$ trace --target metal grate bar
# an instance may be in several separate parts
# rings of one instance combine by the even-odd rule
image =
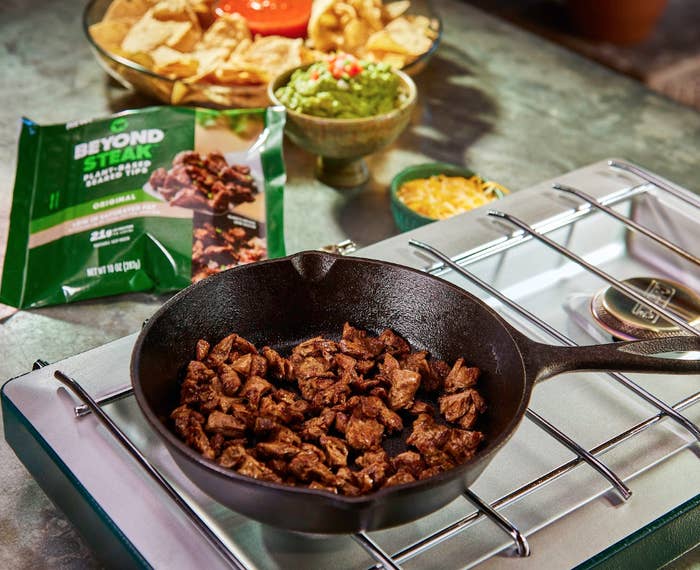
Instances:
[[[607,479],[621,498],[625,501],[632,497],[632,491],[614,471],[598,458],[589,452],[574,440],[538,414],[528,408],[526,415],[530,420],[569,449],[587,463],[606,479]]]
[[[631,497],[632,492],[616,474],[601,461],[552,424],[532,410],[528,409],[525,415],[539,427],[585,461],[600,474],[608,480],[621,498],[625,501]],[[549,328],[556,332],[546,323],[509,299],[472,273],[460,266],[442,252],[425,243],[410,239],[410,245],[421,249],[429,253],[486,291],[492,294],[519,312],[534,323],[546,330]],[[573,345],[573,341],[565,339]]]
[[[376,560],[380,562],[381,566],[387,570],[401,570],[401,566],[397,565],[390,555],[385,552],[364,532],[360,532],[353,535],[352,538],[359,544]]]
[[[638,232],[680,256],[697,265],[700,265],[700,258],[685,250],[654,232],[596,200],[595,198],[584,192],[575,188],[561,184],[555,183],[552,188],[575,196],[591,205],[592,207],[605,213],[619,221],[632,230]]]
[[[469,279],[493,296],[559,341],[568,346],[577,346],[574,341],[514,301],[455,262],[443,253],[429,245],[415,240],[410,240],[410,244],[424,250],[439,259],[445,264],[463,276]],[[691,433],[700,442],[700,428],[685,416],[681,414],[622,374],[618,373],[608,373],[609,376],[622,384],[643,399],[664,413]]]
[[[484,515],[478,511],[469,515],[401,550],[393,555],[393,559],[400,563],[404,563],[450,538],[460,533]],[[577,457],[569,461],[491,503],[492,508],[501,508],[506,507],[534,492],[569,472],[584,461],[581,457]],[[659,423],[667,415],[660,413],[646,419],[627,430],[591,449],[589,453],[597,455],[606,453],[640,433]],[[673,409],[679,412],[691,406],[700,402],[700,392],[697,392],[673,405]]]
[[[100,407],[98,403],[90,396],[76,380],[58,370],[53,374],[59,381],[67,387],[82,401],[88,406],[98,419],[136,461],[176,504],[223,558],[228,562],[231,567],[240,570],[247,570],[247,566],[228,548],[206,523],[189,505],[184,499],[146,458],[126,435]]]
[[[665,191],[688,204],[696,208],[700,208],[700,199],[669,184],[657,176],[645,169],[624,161],[614,160],[609,160],[608,165],[613,168],[629,172]]]
[[[509,249],[532,239],[528,234],[519,234],[501,238],[495,242],[455,256],[454,260],[459,263],[472,263]],[[581,219],[588,217],[595,212],[591,209],[576,209],[537,225],[547,231],[553,231],[563,227],[567,227]],[[601,198],[600,203],[607,206],[613,206],[641,194],[648,193],[649,185],[641,185],[622,190]],[[437,264],[426,271],[430,273],[437,273],[445,267],[441,264]]]
[[[523,221],[512,215],[498,210],[489,210],[488,215],[505,220],[514,225],[557,252],[585,268],[607,282],[614,288],[622,293],[627,295],[644,306],[658,313],[667,320],[675,324],[680,328],[692,335],[700,336],[700,331],[673,312],[649,300],[636,290],[587,262],[582,258],[531,227]]]
[[[125,385],[107,393],[94,400],[100,406],[108,405],[132,395],[133,393],[133,388],[129,385]],[[74,407],[75,416],[79,418],[89,415],[92,411],[89,405],[85,404],[81,404]]]
[[[495,523],[505,532],[511,536],[515,544],[516,551],[519,557],[528,557],[530,554],[530,547],[528,542],[524,535],[509,521],[494,508],[470,490],[466,489],[464,493],[465,498],[474,505],[491,520]]]

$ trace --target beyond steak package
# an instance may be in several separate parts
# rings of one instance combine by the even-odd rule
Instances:
[[[283,255],[283,191],[285,176],[281,147],[285,116],[282,108],[220,111],[171,107],[155,107],[122,113],[105,119],[59,125],[41,126],[27,119],[23,121],[9,232],[0,292],[0,302],[20,308],[44,306],[127,292],[175,290],[232,266]]]

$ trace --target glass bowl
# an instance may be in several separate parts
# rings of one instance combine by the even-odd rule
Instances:
[[[202,82],[189,83],[181,79],[175,79],[156,73],[134,61],[107,51],[99,46],[90,33],[90,26],[102,20],[112,0],[90,0],[83,13],[83,30],[97,60],[107,73],[124,86],[146,94],[168,104],[179,105],[193,105],[220,108],[255,107],[267,106],[270,102],[267,93],[267,84],[245,86],[221,85]],[[407,14],[423,15],[431,19],[431,27],[436,35],[430,49],[402,69],[407,75],[415,75],[423,69],[437,49],[442,37],[442,23],[429,0],[412,0]]]

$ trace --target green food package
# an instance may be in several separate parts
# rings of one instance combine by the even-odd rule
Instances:
[[[19,308],[37,307],[129,292],[175,290],[232,266],[284,255],[283,212],[284,167],[281,149],[285,116],[283,107],[218,111],[175,107],[155,107],[121,113],[105,119],[45,126],[23,119],[7,247],[0,289],[0,302]]]

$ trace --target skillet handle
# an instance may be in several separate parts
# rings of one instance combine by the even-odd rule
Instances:
[[[656,357],[651,355],[672,352],[700,351],[700,336],[679,336],[650,340],[635,341],[586,346],[568,347],[552,346],[531,341],[528,361],[536,381],[543,380],[564,372],[577,371],[612,371],[645,373],[688,374],[700,373],[700,357],[691,360]]]

